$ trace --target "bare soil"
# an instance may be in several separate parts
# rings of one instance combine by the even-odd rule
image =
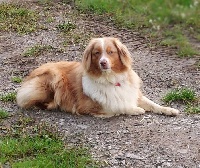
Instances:
[[[169,90],[182,86],[187,86],[192,88],[200,95],[200,72],[196,65],[199,60],[199,56],[192,58],[178,58],[173,50],[156,46],[153,49],[148,47],[149,41],[142,34],[128,30],[116,28],[113,24],[111,20],[105,20],[100,17],[79,14],[69,5],[64,5],[61,3],[51,3],[47,5],[42,5],[33,1],[21,2],[26,6],[34,10],[39,11],[41,16],[40,23],[46,29],[40,29],[33,33],[25,35],[21,35],[14,32],[0,32],[0,93],[5,93],[17,90],[20,85],[12,82],[10,77],[15,76],[24,77],[32,70],[42,64],[50,61],[73,60],[80,61],[85,47],[91,37],[111,36],[119,38],[125,44],[131,52],[134,60],[133,67],[142,79],[143,83],[144,94],[151,99],[162,105],[161,97]],[[200,168],[200,115],[186,115],[183,110],[183,105],[179,104],[172,104],[171,106],[180,110],[181,114],[176,117],[171,117],[149,113],[138,116],[121,116],[104,119],[96,118],[89,116],[76,116],[71,114],[58,111],[48,111],[36,109],[26,110],[19,109],[15,102],[0,102],[0,107],[12,113],[22,112],[26,115],[34,118],[39,122],[45,121],[52,125],[57,127],[59,131],[63,133],[65,138],[69,145],[84,145],[89,147],[93,157],[103,163],[102,167],[123,168],[163,168],[167,167],[180,168]],[[36,57],[24,57],[23,54],[26,50],[36,44],[53,46],[52,50],[43,52],[42,54]],[[64,34],[56,29],[57,24],[69,21],[76,24],[76,29],[66,34]],[[48,23],[46,13],[53,18],[53,22]]]

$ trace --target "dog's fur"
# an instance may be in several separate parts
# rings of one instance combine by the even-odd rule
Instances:
[[[121,43],[118,39],[110,37],[106,37],[104,38],[96,38],[91,40],[84,53],[82,63],[76,62],[67,62],[47,63],[34,70],[25,80],[22,85],[17,94],[17,102],[20,107],[24,108],[28,108],[32,106],[37,106],[42,108],[53,109],[60,108],[61,110],[78,114],[89,114],[102,117],[108,117],[121,114],[137,115],[146,113],[144,111],[150,111],[161,114],[172,115],[176,115],[180,112],[175,109],[161,106],[153,102],[144,96],[142,94],[140,90],[141,81],[137,74],[131,69],[132,59],[127,47]]]

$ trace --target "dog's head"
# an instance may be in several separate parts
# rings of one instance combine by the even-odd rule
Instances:
[[[108,73],[112,72],[117,73],[121,73],[126,71],[131,68],[131,62],[132,64],[131,55],[126,46],[121,43],[118,39],[110,37],[105,37],[103,38],[95,38],[91,40],[86,48],[84,53],[82,62],[85,70],[88,73],[95,76],[100,76],[104,73]]]

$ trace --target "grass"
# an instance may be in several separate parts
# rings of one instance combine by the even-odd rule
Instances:
[[[169,92],[163,97],[163,101],[168,104],[174,102],[181,102],[185,104],[186,105],[185,112],[189,114],[195,114],[200,113],[199,99],[196,94],[192,89],[188,88],[178,88],[180,89],[176,89]]]
[[[69,21],[67,22],[61,23],[56,26],[56,27],[60,32],[67,33],[76,28],[76,25],[73,23]]]
[[[87,149],[80,146],[74,147],[69,147],[65,142],[61,140],[62,137],[57,132],[56,128],[50,127],[47,123],[42,123],[38,124],[33,118],[28,117],[24,115],[17,114],[12,118],[16,121],[12,121],[13,124],[11,126],[12,128],[4,131],[4,135],[0,137],[0,164],[3,168],[5,164],[10,166],[9,167],[17,168],[28,167],[38,167],[43,168],[47,167],[52,168],[93,168],[98,167],[98,163],[92,159]]]
[[[0,97],[0,101],[6,102],[10,102],[8,101],[13,102],[16,100],[16,92],[8,92],[10,93],[1,94]]]
[[[147,35],[153,33],[155,36],[154,40],[161,35],[161,45],[165,45],[169,46],[176,47],[178,52],[177,52],[179,56],[192,56],[200,54],[190,43],[189,39],[186,35],[190,34],[190,37],[195,38],[199,41],[200,25],[200,17],[199,19],[200,11],[200,3],[196,0],[176,0],[172,1],[164,0],[149,0],[141,1],[133,0],[121,1],[111,0],[107,1],[103,0],[77,0],[76,4],[79,10],[88,13],[88,11],[94,13],[103,15],[104,18],[110,19],[110,18],[114,21],[117,26],[133,29],[139,31],[144,34],[145,31]],[[168,35],[170,31],[171,35]]]
[[[193,106],[189,105],[185,108],[185,112],[188,114],[200,114],[200,105],[198,106]]]
[[[36,2],[40,5],[46,5],[47,3],[47,5],[51,3],[51,0],[37,0]]]
[[[29,57],[33,56],[36,57],[46,52],[49,52],[55,50],[58,52],[63,52],[62,49],[57,49],[50,45],[36,45],[32,47],[27,49],[23,54],[24,57]]]
[[[196,63],[198,69],[199,67],[200,69],[200,61],[199,61]]]
[[[11,81],[15,83],[21,83],[22,82],[22,78],[21,77],[13,76],[12,78],[11,76]]]
[[[67,33],[65,36],[65,41],[63,42],[63,46],[65,47],[69,45],[71,45],[78,44],[81,48],[82,49],[84,50],[86,45],[87,45],[88,41],[93,37],[94,37],[94,35],[90,33],[76,32],[72,32],[74,31]]]
[[[165,38],[165,39],[162,40],[160,44],[165,46],[176,47],[177,49],[177,54],[182,57],[187,56],[199,55],[198,54],[198,50],[192,47],[189,41],[188,37],[186,37],[179,26],[176,26],[170,30],[166,30],[163,34]]]
[[[19,5],[10,4],[6,3],[1,3],[0,6],[0,31],[12,31],[20,33],[29,33],[35,31],[39,26],[37,22],[38,20],[38,14],[34,11],[27,9]]]
[[[0,109],[0,119],[4,119],[8,117],[9,117],[9,113],[5,110],[1,108]]]
[[[191,89],[187,88],[179,88],[181,89],[176,89],[168,93],[163,97],[163,101],[166,103],[170,103],[176,101],[188,102],[192,102],[196,100],[196,96],[195,92]]]

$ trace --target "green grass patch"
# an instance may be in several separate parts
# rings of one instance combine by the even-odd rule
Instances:
[[[38,20],[38,14],[34,11],[27,9],[19,5],[10,4],[6,3],[1,3],[0,6],[0,31],[14,31],[20,33],[29,33],[34,31],[39,27],[37,22]]]
[[[51,0],[37,0],[36,2],[40,5],[49,5],[51,2]]]
[[[0,101],[6,102],[10,102],[8,101],[13,102],[16,100],[16,92],[8,92],[10,93],[1,94],[0,97]]]
[[[181,89],[176,89],[168,93],[163,97],[163,101],[166,103],[169,103],[177,101],[188,102],[194,102],[197,98],[195,93],[192,89],[186,88],[179,88]]]
[[[69,21],[67,22],[61,23],[56,26],[56,27],[60,32],[67,33],[76,28],[76,25],[73,23]]]
[[[39,124],[32,118],[28,117],[24,115],[18,114],[12,118],[16,121],[12,121],[11,129],[5,131],[4,135],[0,137],[0,165],[4,167],[4,165],[8,165],[14,168],[22,167],[55,168],[94,168],[99,167],[97,162],[92,159],[87,149],[80,146],[74,147],[69,147],[65,142],[61,140],[62,136],[57,132],[56,128],[45,123],[44,122]]]
[[[54,20],[54,18],[50,16],[51,17],[47,17],[47,21],[46,19],[47,23],[52,23]]]
[[[0,108],[0,119],[4,119],[9,117],[9,113],[5,110]]]
[[[196,64],[197,68],[200,68],[200,62],[199,60]]]
[[[63,43],[64,48],[65,47],[69,45],[71,45],[78,44],[81,48],[79,49],[84,50],[85,48],[85,47],[91,38],[95,36],[94,35],[89,33],[75,32],[71,31],[73,32],[70,32],[66,34],[65,35],[65,39]]]
[[[169,92],[164,96],[162,100],[166,103],[169,104],[173,102],[177,102],[182,103],[185,105],[185,109],[184,111],[188,114],[196,114],[200,113],[200,105],[199,107],[200,102],[200,98],[196,95],[195,91],[189,88],[178,88],[180,89],[176,89]]]
[[[111,0],[107,1],[103,0],[77,0],[76,4],[79,10],[88,13],[88,11],[94,13],[103,15],[103,17],[108,19],[112,18],[115,23],[121,27],[125,27],[139,31],[148,36],[149,32],[153,32],[159,36],[161,35],[162,40],[161,44],[164,45],[175,47],[178,49],[178,55],[183,56],[192,56],[200,53],[191,45],[189,40],[185,34],[190,34],[191,37],[198,37],[197,34],[200,34],[200,2],[193,0],[176,0],[172,1],[164,0],[163,1],[157,0],[149,0],[141,1],[133,0],[121,1]],[[171,35],[168,35],[170,31]],[[178,34],[175,33],[178,31]],[[176,28],[179,27],[179,29]]]
[[[40,45],[36,45],[32,47],[28,49],[27,48],[27,52],[26,50],[23,55],[26,57],[35,56],[35,57],[40,55],[41,54],[46,51],[48,51],[52,49],[53,49],[53,47],[49,45],[45,46],[47,45],[44,46]]]
[[[189,105],[185,108],[185,112],[188,114],[200,114],[200,106],[195,106]]]
[[[1,141],[1,147],[0,162],[4,164],[4,163],[9,162],[12,166],[13,168],[18,167],[46,167],[59,168],[74,167],[74,168],[78,167],[82,168],[86,166],[86,165],[89,166],[91,162],[91,159],[86,149],[80,148],[66,148],[64,144],[61,140],[49,137],[48,134],[46,134],[42,136],[30,136],[26,135],[25,137],[19,138],[7,137],[2,140]]]
[[[174,28],[170,30],[167,30],[162,34],[166,37],[161,41],[161,45],[169,46],[172,47],[176,47],[178,49],[177,54],[182,57],[189,56],[198,55],[198,50],[197,50],[194,48],[192,46],[189,41],[189,39],[185,36],[183,32],[179,26],[175,26]]]
[[[11,77],[12,82],[19,83],[23,82],[22,81],[22,78],[20,77],[15,76]]]
[[[32,47],[27,49],[23,54],[24,57],[29,57],[33,56],[36,57],[40,55],[45,53],[46,52],[50,52],[55,51],[60,53],[64,51],[61,49],[54,48],[53,46],[49,45],[36,45]]]

